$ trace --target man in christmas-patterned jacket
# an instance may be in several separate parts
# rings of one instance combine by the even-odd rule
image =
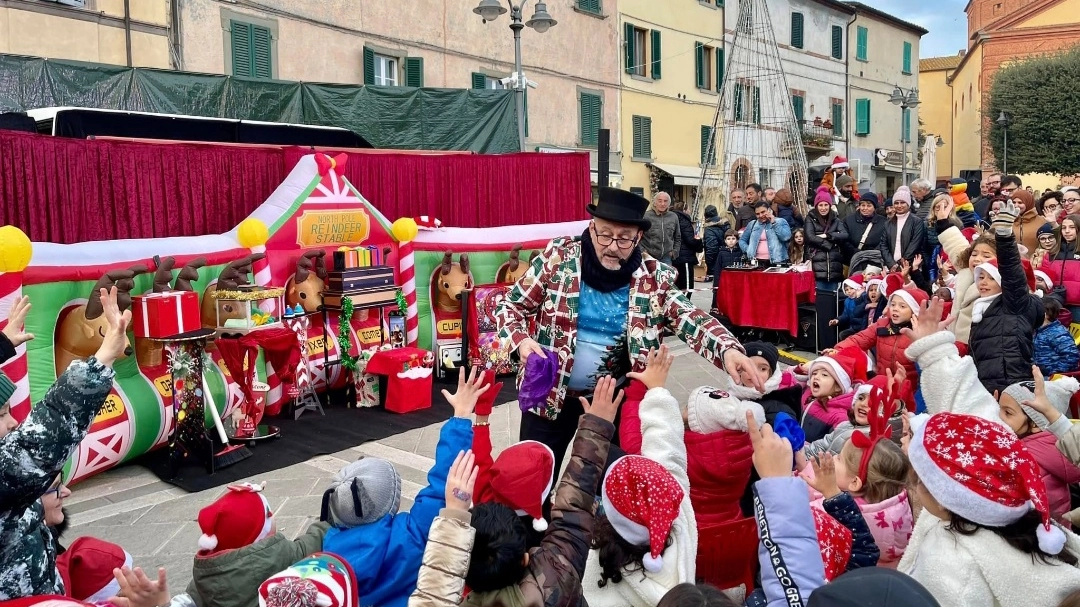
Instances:
[[[0,601],[38,595],[64,595],[64,586],[56,566],[56,551],[51,529],[47,526],[41,498],[57,480],[65,462],[83,438],[110,391],[114,374],[112,364],[127,346],[126,334],[131,312],[120,313],[116,301],[116,287],[109,294],[102,289],[101,300],[108,325],[102,344],[96,354],[85,361],[75,361],[62,374],[24,421],[0,439]],[[13,320],[5,330],[5,346],[32,339],[32,335],[22,332],[21,320]]]
[[[580,398],[589,399],[599,377],[612,376],[621,381],[629,371],[643,371],[648,350],[659,347],[665,332],[683,340],[698,354],[722,368],[738,381],[739,376],[758,378],[738,341],[716,320],[692,304],[676,286],[676,271],[643,253],[639,240],[650,225],[644,217],[649,202],[643,197],[618,189],[600,188],[598,203],[587,208],[593,219],[580,238],[561,237],[551,241],[497,309],[496,318],[500,340],[517,351],[524,371],[529,356],[544,356],[542,347],[558,357],[557,379],[544,406],[521,415],[520,440],[536,440],[551,447],[555,455],[555,470],[559,470],[564,452],[574,436],[583,407]]]

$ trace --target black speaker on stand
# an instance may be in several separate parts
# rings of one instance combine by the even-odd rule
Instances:
[[[838,301],[837,292],[833,290],[816,289],[816,311],[818,351],[834,347],[838,341],[838,330],[836,326],[830,326],[829,321],[838,317]]]

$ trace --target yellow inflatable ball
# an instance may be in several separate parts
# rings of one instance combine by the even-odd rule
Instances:
[[[241,222],[237,231],[237,240],[242,247],[250,249],[256,246],[260,246],[265,245],[269,238],[269,232],[265,223],[258,219],[252,218],[248,218]]]
[[[409,217],[403,217],[396,220],[391,227],[391,232],[394,238],[399,242],[409,242],[414,240],[418,233],[418,226],[415,220]]]
[[[15,226],[8,225],[0,227],[0,273],[13,272],[21,272],[29,265],[32,254],[32,245],[30,240],[24,232]]]

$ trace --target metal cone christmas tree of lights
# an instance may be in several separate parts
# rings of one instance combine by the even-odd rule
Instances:
[[[699,218],[708,204],[723,208],[731,191],[744,188],[751,183],[759,183],[762,188],[790,188],[797,207],[805,218],[808,189],[807,160],[802,140],[803,130],[796,120],[790,92],[776,42],[766,0],[739,0],[737,24],[732,42],[727,45],[724,76],[711,133],[703,133],[705,153],[702,175],[692,209],[692,217]]]

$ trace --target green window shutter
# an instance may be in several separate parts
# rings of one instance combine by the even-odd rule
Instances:
[[[485,74],[475,72],[471,74],[471,89],[487,89],[487,78]]]
[[[601,14],[601,0],[578,0],[577,4],[578,8],[584,11],[596,14]]]
[[[635,60],[635,29],[634,25],[630,23],[624,24],[625,48],[625,72],[633,75],[636,71]]]
[[[230,21],[231,39],[232,67],[232,76],[252,77],[254,72],[252,57],[252,25],[247,23]]]
[[[733,98],[734,120],[739,122],[744,120],[744,86],[742,83],[736,82],[733,87]]]
[[[658,30],[651,30],[651,77],[655,80],[661,79],[662,73],[661,69],[662,53],[661,32]]]
[[[754,86],[752,89],[752,122],[756,124],[761,124],[762,118],[761,98],[760,87]]]
[[[805,98],[799,94],[792,97],[793,114],[797,124],[800,128],[805,118]]]
[[[804,17],[802,13],[794,12],[791,16],[791,46],[795,48],[802,49],[804,46]]]
[[[844,133],[844,111],[843,104],[837,103],[833,103],[832,108],[833,136],[838,137],[843,137]]]
[[[256,78],[261,78],[268,79],[272,78],[272,40],[271,31],[267,28],[255,26],[251,26],[252,38],[252,76]]]
[[[580,122],[582,147],[596,147],[598,143],[598,132],[602,127],[602,98],[597,95],[586,93],[581,93],[579,100]]]
[[[868,61],[868,29],[859,25],[857,28],[857,44],[856,59],[862,61]]]
[[[909,42],[903,42],[903,74],[912,74],[912,44]]]
[[[697,88],[701,89],[705,88],[704,45],[699,42],[695,42],[695,64],[696,84]]]
[[[713,142],[713,130],[711,126],[703,125],[701,128],[701,147],[700,152],[701,164],[706,165],[715,165],[716,151]]]
[[[722,47],[716,49],[716,79],[715,90],[719,93],[723,91],[723,84],[725,72],[725,51]]]
[[[652,158],[651,145],[651,117],[632,116],[633,128],[633,158]]]
[[[856,104],[855,135],[864,136],[870,134],[870,99],[856,99]]]
[[[832,28],[832,57],[836,59],[843,59],[843,27],[834,25]]]
[[[404,62],[405,81],[404,85],[408,87],[421,88],[424,86],[424,59],[421,57],[405,57]]]
[[[364,47],[363,52],[363,80],[365,85],[373,85],[375,81],[375,52],[371,49],[367,47]]]

